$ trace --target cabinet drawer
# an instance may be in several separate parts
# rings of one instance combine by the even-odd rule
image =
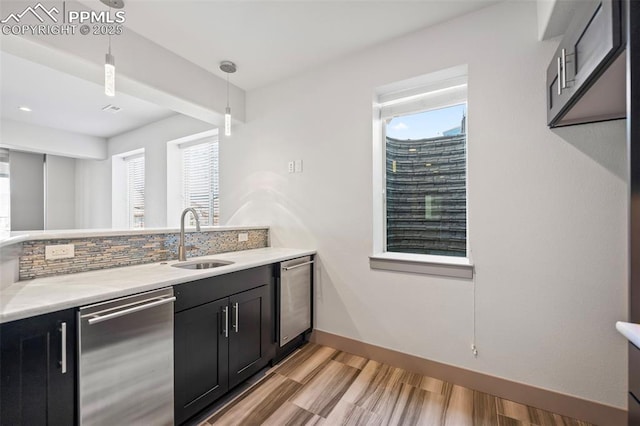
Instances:
[[[265,285],[270,284],[272,279],[272,265],[258,267],[203,279],[174,286],[174,294],[176,298],[175,307],[175,313],[238,293]]]

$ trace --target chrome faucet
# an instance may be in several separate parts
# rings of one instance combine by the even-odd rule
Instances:
[[[195,219],[196,223],[196,231],[201,231],[199,220],[199,216],[194,208],[185,208],[182,213],[180,221],[181,225],[180,232],[180,241],[178,249],[178,261],[185,261],[186,259],[185,235],[185,217],[187,212],[191,211]]]

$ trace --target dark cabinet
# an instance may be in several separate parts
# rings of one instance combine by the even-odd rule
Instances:
[[[235,295],[229,297],[229,303],[231,315],[231,326],[229,332],[229,386],[233,387],[245,380],[258,371],[270,361],[272,353],[271,349],[272,341],[271,325],[270,292],[269,286],[264,286]]]
[[[628,396],[628,424],[632,426],[636,425],[640,425],[640,403],[633,393],[630,392]]]
[[[603,0],[599,1],[586,1],[580,4],[547,70],[547,123],[553,127],[622,118],[626,117],[625,55],[619,55],[624,48],[623,25],[623,5],[621,0]]]
[[[0,425],[74,425],[76,420],[75,393],[76,316],[74,310],[71,309],[3,324],[0,328]]]
[[[175,356],[175,423],[180,424],[196,414],[223,395],[229,390],[266,366],[273,357],[275,346],[272,335],[272,309],[271,305],[272,267],[266,266],[196,281],[175,286],[174,293],[177,298],[174,328]]]
[[[198,412],[228,391],[228,340],[225,336],[225,312],[222,310],[227,309],[228,299],[215,301],[175,314],[174,323],[175,333],[174,337],[175,351],[174,355],[175,395],[175,422],[179,424]]]

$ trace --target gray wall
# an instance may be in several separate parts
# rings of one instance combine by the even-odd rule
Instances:
[[[72,229],[76,227],[75,215],[76,211],[75,207],[76,197],[76,160],[73,158],[51,155],[47,155],[46,160],[46,180],[47,178],[46,194],[45,229]]]
[[[11,231],[32,230],[44,230],[44,154],[25,153],[13,151],[10,154],[11,213]]]

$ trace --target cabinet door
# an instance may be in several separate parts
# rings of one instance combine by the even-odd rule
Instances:
[[[230,297],[231,317],[231,326],[229,340],[229,384],[231,388],[245,380],[265,366],[269,360],[272,332],[270,289],[268,284]]]
[[[175,424],[180,424],[204,408],[225,393],[228,389],[228,344],[229,322],[228,299],[224,298],[190,309],[175,314],[175,333],[174,337],[175,345]]]
[[[636,399],[634,394],[631,392],[629,392],[628,397],[628,425],[636,425],[640,424],[640,402]]]
[[[75,425],[75,388],[76,318],[74,310],[68,310],[3,324],[0,330],[1,347],[0,352],[0,425]]]
[[[552,126],[574,124],[580,121],[580,111],[564,117],[567,112],[577,101],[597,80],[618,55],[623,45],[622,28],[622,5],[620,0],[591,0],[581,3],[547,70],[548,124]],[[600,112],[597,107],[582,106],[583,114],[594,114],[586,121],[595,121],[620,117],[608,117],[604,111]],[[595,100],[595,103],[602,102],[602,98]]]

